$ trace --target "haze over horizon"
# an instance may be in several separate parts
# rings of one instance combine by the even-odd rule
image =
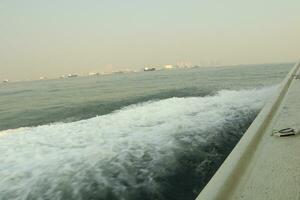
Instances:
[[[59,0],[47,1],[29,0],[25,1],[9,0],[0,0],[0,79],[18,79],[37,78],[41,76],[56,77],[62,74],[71,73],[86,73],[90,71],[104,71],[170,64],[185,61],[196,65],[211,61],[216,61],[223,65],[246,63],[251,64],[257,63],[294,62],[300,57],[300,11],[300,1],[266,0],[241,1],[231,0],[221,2],[216,0],[160,1],[139,1],[135,0],[121,1],[112,0],[108,1]]]

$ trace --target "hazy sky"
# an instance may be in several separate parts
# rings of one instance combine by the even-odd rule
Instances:
[[[156,0],[50,0],[0,0],[0,79],[17,79],[36,78],[40,76],[54,77],[66,73],[87,73],[91,71],[103,71],[128,68],[135,68],[154,65],[175,64],[182,61],[200,64],[215,60],[222,64],[281,62],[292,62],[300,58],[300,0]]]

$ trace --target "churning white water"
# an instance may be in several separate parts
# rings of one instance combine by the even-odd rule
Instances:
[[[223,90],[213,96],[180,98],[171,98],[157,101],[153,101],[132,105],[112,113],[77,122],[52,124],[35,127],[27,127],[4,131],[0,132],[0,199],[12,199],[16,200],[33,199],[131,199],[138,197],[137,191],[147,194],[156,194],[157,199],[163,199],[160,193],[164,187],[160,180],[164,177],[168,177],[172,170],[180,167],[179,157],[185,152],[204,152],[203,148],[210,143],[229,139],[230,135],[225,135],[224,130],[239,130],[244,121],[248,120],[250,115],[256,114],[275,90],[276,86],[267,88],[236,91]],[[206,154],[202,154],[203,161],[204,163]],[[205,152],[210,155],[215,152]]]

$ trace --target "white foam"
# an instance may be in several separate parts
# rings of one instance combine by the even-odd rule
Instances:
[[[192,146],[198,143],[204,143],[215,136],[209,129],[221,129],[224,123],[235,118],[238,113],[247,113],[261,108],[268,97],[275,91],[275,87],[258,89],[235,91],[220,91],[216,96],[180,98],[172,98],[129,106],[109,114],[85,120],[68,123],[62,123],[15,129],[0,132],[0,199],[34,199],[40,197],[48,199],[65,199],[67,194],[69,199],[84,199],[83,195],[94,190],[105,197],[104,188],[111,187],[114,194],[123,196],[127,187],[136,188],[143,186],[153,191],[158,187],[153,179],[153,175],[166,173],[175,162],[174,154],[182,148],[180,144],[184,143]]]

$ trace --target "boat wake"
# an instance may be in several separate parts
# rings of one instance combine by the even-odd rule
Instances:
[[[14,129],[0,132],[0,199],[53,199],[57,200],[64,199],[185,199],[194,199],[232,149],[264,104],[267,98],[275,91],[276,87],[267,87],[267,88],[237,91],[223,90],[213,96],[178,98],[171,98],[132,105],[105,115],[70,123],[61,123]]]

